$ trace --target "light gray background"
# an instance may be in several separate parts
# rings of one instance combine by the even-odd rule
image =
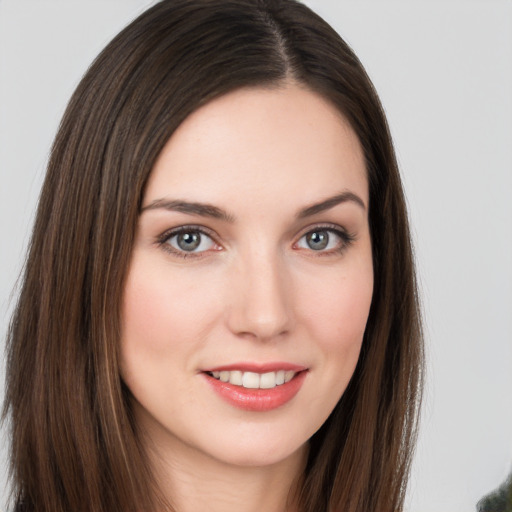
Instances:
[[[352,46],[363,61],[382,98],[393,133],[407,193],[416,244],[427,333],[428,380],[421,434],[409,493],[408,510],[412,512],[470,512],[480,497],[499,485],[512,467],[512,17],[511,0],[421,0],[383,1],[313,0],[306,2],[331,23]],[[13,302],[10,295],[23,260],[48,151],[67,100],[89,63],[115,33],[152,2],[148,0],[0,0],[0,350]],[[0,451],[0,510],[5,502],[6,438],[2,432]],[[0,398],[3,394],[4,367],[0,365]]]

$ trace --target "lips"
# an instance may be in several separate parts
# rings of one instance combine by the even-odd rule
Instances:
[[[220,367],[202,372],[208,383],[217,394],[231,405],[242,410],[260,412],[269,411],[282,406],[293,399],[300,389],[307,374],[307,368],[286,363],[255,365],[237,365],[226,367]]]

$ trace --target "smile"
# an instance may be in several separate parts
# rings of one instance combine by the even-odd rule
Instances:
[[[237,370],[231,371],[218,371],[208,372],[208,374],[214,378],[223,382],[248,389],[271,389],[291,381],[297,372],[290,370],[282,370],[267,372],[262,374],[254,372]]]
[[[248,411],[259,412],[271,411],[280,407],[291,401],[300,390],[308,373],[307,368],[285,363],[277,363],[266,365],[235,365],[202,371],[202,374],[212,390],[228,403],[236,408]]]

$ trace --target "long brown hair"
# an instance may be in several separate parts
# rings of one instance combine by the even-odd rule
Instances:
[[[138,17],[107,46],[88,70],[71,99],[54,142],[39,205],[19,297],[8,335],[7,387],[3,413],[10,423],[12,496],[16,510],[46,512],[163,510],[130,408],[130,395],[119,377],[120,305],[144,188],[157,156],[173,132],[189,114],[211,99],[243,86],[277,86],[285,80],[297,81],[331,101],[350,122],[364,148],[370,191],[370,221],[375,279],[373,299],[359,362],[348,388],[325,424],[310,440],[310,453],[299,498],[300,512],[392,512],[401,511],[417,425],[423,363],[422,337],[413,259],[405,203],[390,135],[380,102],[359,60],[335,31],[311,10],[294,0],[163,0]]]

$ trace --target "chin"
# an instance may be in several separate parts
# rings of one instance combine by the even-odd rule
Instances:
[[[295,441],[289,436],[282,438],[266,437],[260,434],[259,436],[252,436],[244,437],[243,442],[233,442],[232,436],[222,444],[216,444],[214,450],[209,450],[212,457],[217,460],[229,465],[240,467],[266,467],[282,463],[286,463],[287,460],[296,460],[296,457],[301,457],[308,449],[308,439]],[[209,449],[205,447],[205,451]]]

